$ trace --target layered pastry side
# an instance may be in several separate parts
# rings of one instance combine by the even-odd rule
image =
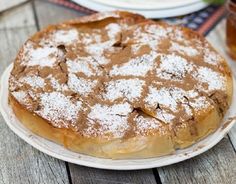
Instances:
[[[225,61],[202,36],[188,29],[146,19],[140,15],[123,12],[108,12],[85,17],[60,24],[50,26],[32,36],[21,48],[15,60],[9,81],[9,103],[20,122],[33,132],[43,137],[62,145],[71,150],[81,153],[98,157],[117,159],[132,158],[147,158],[174,153],[175,150],[187,147],[216,130],[230,105],[232,94],[232,78],[230,70]]]

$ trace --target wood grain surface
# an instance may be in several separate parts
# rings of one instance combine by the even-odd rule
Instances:
[[[33,148],[19,138],[9,129],[4,121],[0,115],[0,183],[7,184],[30,184],[39,183],[52,184],[57,183],[61,184],[69,182],[66,168],[65,163],[61,161],[48,156],[44,154]],[[14,59],[19,48],[29,36],[34,33],[36,29],[33,16],[32,5],[30,2],[19,7],[12,9],[8,12],[4,12],[1,16],[0,22],[0,42],[1,46],[0,53],[0,59],[1,63],[0,72],[2,73],[5,67],[11,63]]]
[[[100,183],[104,184],[137,183],[152,184],[156,183],[171,184],[213,184],[217,183],[221,184],[232,184],[236,183],[236,156],[235,152],[236,148],[236,127],[216,146],[207,152],[192,159],[176,164],[161,168],[135,171],[115,171],[103,170],[85,167],[72,164],[61,161],[41,153],[24,142],[11,132],[0,115],[0,184],[30,184],[39,183],[52,184],[56,183],[75,184],[95,184]],[[64,20],[71,19],[84,15],[84,14],[50,3],[45,0],[36,0],[21,4],[6,11],[0,14],[0,59],[1,63],[0,68],[1,73],[14,59],[19,48],[29,36],[38,30],[50,24],[54,24]],[[232,61],[227,55],[224,49],[225,47],[224,43],[225,35],[224,20],[206,37],[215,46],[217,50],[223,54],[229,62],[233,72],[236,74],[236,62]],[[1,3],[5,4],[7,0],[0,0],[0,11],[1,9]]]
[[[0,12],[5,11],[18,5],[23,3],[27,1],[28,0],[0,0]]]
[[[233,148],[226,136],[221,142],[211,149],[205,153],[201,155],[185,161],[180,163],[158,169],[162,183],[165,184],[187,184],[192,183],[197,184],[195,183],[204,184],[214,183],[225,184],[231,184],[236,183],[236,174],[235,176],[236,170],[235,166],[236,164],[236,156],[234,152]]]
[[[155,176],[154,175],[151,169],[146,170],[130,171],[118,171],[104,170],[85,167],[80,166],[72,164],[69,164],[71,175],[72,183],[77,184],[83,184],[85,183],[96,184],[100,183],[105,184],[112,184],[129,183],[129,184],[133,183],[152,184],[156,184]]]

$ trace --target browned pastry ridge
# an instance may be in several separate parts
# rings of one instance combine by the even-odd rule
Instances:
[[[231,102],[233,86],[231,73],[225,61],[201,35],[188,29],[146,19],[140,15],[117,11],[97,14],[50,26],[32,36],[21,48],[14,63],[14,67],[9,78],[9,102],[17,118],[31,131],[43,137],[63,145],[70,150],[98,157],[118,159],[129,158],[148,158],[172,153],[177,149],[189,146],[217,129]]]

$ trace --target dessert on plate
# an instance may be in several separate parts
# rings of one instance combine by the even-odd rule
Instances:
[[[186,28],[171,25],[146,19],[139,15],[126,12],[115,11],[91,15],[48,27],[29,38],[20,50],[16,58],[9,80],[9,103],[20,122],[36,134],[62,145],[71,150],[92,156],[115,159],[134,158],[148,158],[172,153],[177,149],[188,147],[217,129],[231,103],[233,85],[231,73],[226,61],[219,55],[203,36]]]

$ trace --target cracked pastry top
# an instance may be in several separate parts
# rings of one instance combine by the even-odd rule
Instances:
[[[176,149],[186,147],[217,129],[223,117],[231,102],[232,92],[232,79],[230,71],[225,61],[202,36],[188,29],[146,19],[140,15],[117,11],[97,14],[55,25],[50,26],[32,36],[21,48],[15,60],[9,81],[9,101],[16,115],[24,125],[34,132],[44,137],[64,145],[68,148],[78,152],[100,157],[111,158],[145,158],[172,153]]]

